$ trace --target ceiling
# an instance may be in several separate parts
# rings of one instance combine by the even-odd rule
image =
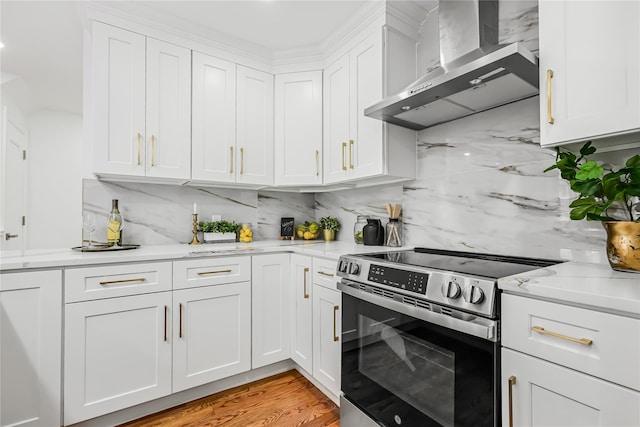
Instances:
[[[200,37],[236,47],[271,60],[293,57],[302,51],[318,53],[343,29],[355,24],[360,11],[371,8],[382,0],[325,0],[181,1],[125,1],[91,1],[92,5],[129,14]],[[0,39],[5,46],[0,51],[0,64],[2,75],[2,90],[18,103],[19,107],[29,114],[42,109],[52,109],[82,114],[82,45],[83,23],[86,23],[85,1],[41,1],[1,0],[0,5]]]

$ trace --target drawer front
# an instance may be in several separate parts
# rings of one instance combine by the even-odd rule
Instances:
[[[336,276],[337,260],[330,260],[313,257],[313,283],[327,287],[334,290],[337,290],[337,283],[340,279]]]
[[[72,269],[65,269],[65,303],[133,295],[170,290],[172,285],[172,262],[157,262],[159,263],[122,264]]]
[[[247,281],[251,280],[251,260],[250,256],[241,256],[239,257],[226,257],[177,261],[173,262],[173,285],[174,289],[184,289],[202,286],[233,283]]]
[[[516,296],[502,294],[502,345],[556,363],[640,391],[640,320],[590,310]]]

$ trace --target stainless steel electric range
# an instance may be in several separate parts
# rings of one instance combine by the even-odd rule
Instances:
[[[337,287],[343,292],[343,329],[341,373],[341,426],[398,426],[495,427],[500,425],[500,350],[500,315],[497,279],[519,273],[556,264],[561,261],[417,248],[406,251],[341,256],[339,260],[337,275],[342,278]]]

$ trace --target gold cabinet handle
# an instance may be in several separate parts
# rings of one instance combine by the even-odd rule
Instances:
[[[354,142],[353,140],[349,140],[349,167],[350,169],[354,169],[353,158],[353,150]]]
[[[315,154],[316,172],[316,176],[319,176],[319,150],[315,150]]]
[[[552,88],[551,81],[553,77],[553,70],[549,69],[547,71],[547,109],[548,111],[547,116],[547,120],[549,124],[554,124],[554,119],[552,115]]]
[[[309,298],[309,294],[307,292],[307,273],[309,272],[309,268],[304,268],[303,275],[303,295],[305,299],[308,299]]]
[[[141,135],[138,131],[137,138],[137,165],[141,165]]]
[[[516,377],[511,375],[508,379],[508,401],[509,423],[509,427],[513,427],[513,398],[512,391],[513,387],[516,383]]]
[[[340,339],[339,338],[337,335],[337,324],[336,313],[338,312],[339,308],[337,305],[333,307],[333,333],[334,337],[333,338],[334,342],[336,342]]]
[[[234,150],[233,146],[230,146],[230,173],[233,174],[234,170]]]
[[[549,331],[545,330],[545,329],[539,326],[534,326],[530,329],[533,331],[541,334],[546,335],[565,340],[583,345],[588,346],[592,345],[593,341],[591,339],[583,338],[579,339]]]
[[[132,279],[128,279],[109,281],[104,281],[98,283],[101,285],[106,285],[123,283],[138,282],[143,282],[147,279],[143,278],[136,278]]]
[[[151,137],[151,165],[152,167],[155,166],[155,138],[153,134]]]
[[[318,271],[318,274],[321,275],[329,277],[334,277],[334,274],[327,273],[322,271]]]
[[[182,326],[183,310],[183,306],[180,302],[179,305],[179,338],[182,338],[183,334],[182,333]]]
[[[167,339],[167,316],[168,308],[166,304],[164,307],[164,340],[166,343]]]
[[[197,272],[198,275],[208,275],[212,274],[229,273],[233,271],[230,269],[226,269],[224,270],[209,271],[203,272]]]
[[[244,172],[244,148],[240,148],[241,165],[240,172],[241,176]]]
[[[342,170],[346,172],[347,168],[345,162],[345,158],[346,146],[347,146],[346,142],[343,142],[342,145]]]

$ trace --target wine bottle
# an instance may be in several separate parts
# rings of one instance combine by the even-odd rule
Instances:
[[[108,218],[107,231],[107,242],[109,246],[118,245],[122,246],[122,230],[121,232],[122,218],[118,206],[118,200],[113,198],[112,203],[112,208],[110,214]]]

